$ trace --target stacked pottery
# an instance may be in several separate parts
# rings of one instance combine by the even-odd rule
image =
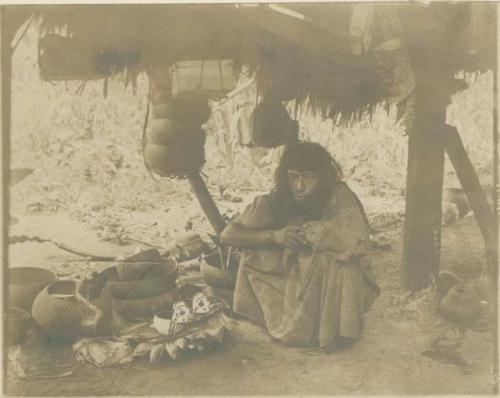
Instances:
[[[105,270],[101,273],[106,279],[106,285],[105,290],[110,294],[113,313],[119,315],[119,318],[129,321],[145,320],[153,317],[155,313],[170,308],[177,294],[176,281],[178,274],[178,264],[170,258],[162,262],[154,263],[138,262],[140,263],[124,262]]]
[[[163,176],[181,177],[198,172],[205,162],[204,150],[205,134],[201,127],[210,117],[210,110],[207,98],[197,93],[187,93],[171,96],[169,90],[164,88],[153,88],[151,101],[153,117],[148,128],[144,150],[144,158],[147,166],[153,171]]]

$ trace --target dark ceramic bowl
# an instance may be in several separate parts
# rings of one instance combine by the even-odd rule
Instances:
[[[147,279],[152,279],[156,278],[164,273],[164,267],[162,263],[156,262],[122,262],[116,264],[115,268],[121,281],[137,281]]]
[[[30,313],[20,308],[10,307],[8,311],[8,343],[11,345],[22,344],[25,340],[27,331],[29,327],[31,319]]]
[[[124,300],[135,300],[155,296],[170,291],[175,288],[179,269],[177,263],[170,261],[162,264],[156,264],[155,273],[155,278],[145,278],[141,280],[127,281],[120,280],[116,267],[109,268],[103,272],[107,280],[105,288],[113,298]]]
[[[32,305],[35,298],[44,288],[56,280],[56,276],[51,272],[45,269],[33,267],[19,267],[17,268],[10,268],[8,272],[9,283],[8,290],[8,294],[9,306],[22,309],[31,313]]]

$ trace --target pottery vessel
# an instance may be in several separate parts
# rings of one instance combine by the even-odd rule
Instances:
[[[95,333],[95,329],[99,316],[101,313],[96,307],[87,302],[83,301],[77,292],[78,284],[74,281],[57,281],[41,291],[34,301],[32,310],[33,318],[44,330],[53,341],[60,342],[70,342],[83,335],[92,334],[92,329]]]
[[[447,187],[449,188],[444,188],[443,193],[443,202],[448,202],[453,203],[457,206],[459,213],[459,217],[464,217],[471,209],[465,192],[463,188],[455,187]]]
[[[480,299],[475,287],[460,284],[451,287],[446,295],[443,299],[440,305],[440,309],[443,316],[445,318],[452,321],[462,323],[468,323],[472,322],[480,316]]]
[[[13,345],[20,344],[25,341],[27,331],[29,327],[31,319],[31,316],[29,312],[23,309],[12,307],[10,307],[8,311],[8,335],[7,333],[8,344]]]
[[[175,270],[176,266],[172,259],[167,262],[121,262],[116,264],[115,268],[121,281],[137,281],[147,279],[155,279],[165,274],[163,273]]]
[[[56,280],[56,276],[51,272],[45,269],[32,267],[20,267],[18,268],[10,268],[8,272],[9,283],[8,288],[8,300],[10,306],[23,309],[31,313],[33,301],[38,294],[47,286]]]
[[[112,267],[102,272],[107,280],[105,290],[114,298],[122,300],[136,300],[156,296],[167,292],[175,288],[177,276],[179,271],[178,266],[175,262],[171,261],[161,265],[162,273],[154,278],[146,278],[141,280],[129,281],[124,281],[120,280],[116,267]]]
[[[177,289],[173,289],[168,292],[156,296],[134,300],[123,300],[112,297],[111,300],[113,310],[126,320],[131,321],[152,319],[157,312],[163,311],[171,309],[177,295]]]
[[[155,314],[153,321],[153,325],[156,330],[160,333],[164,335],[171,335],[179,333],[185,329],[185,324],[179,323],[172,321],[172,317],[173,313],[172,311],[162,311]]]

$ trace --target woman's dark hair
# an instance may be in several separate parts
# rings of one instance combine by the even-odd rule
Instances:
[[[319,172],[320,176],[319,188],[321,193],[326,195],[331,192],[333,188],[342,178],[342,171],[339,165],[326,149],[319,144],[310,142],[298,142],[287,146],[281,158],[275,173],[275,193],[282,202],[291,199],[291,194],[288,184],[288,171],[291,170]]]

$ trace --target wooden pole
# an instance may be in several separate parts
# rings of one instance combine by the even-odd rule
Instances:
[[[212,227],[218,236],[219,236],[224,229],[226,224],[210,194],[203,179],[198,172],[187,177],[195,194],[200,204]]]
[[[8,30],[6,10],[6,6],[0,6],[0,53],[1,57],[0,66],[1,70],[0,89],[1,94],[0,99],[2,137],[1,139],[2,159],[1,163],[2,167],[2,231],[1,235],[2,243],[3,293],[2,297],[3,307],[4,331],[8,331],[8,320],[5,315],[8,311],[8,246],[9,224],[9,194],[10,172],[10,138],[11,116],[11,57],[12,53],[10,43],[12,33]],[[4,351],[3,360],[3,370],[2,374],[4,383],[6,379],[7,359],[6,351]],[[7,347],[7,333],[3,333],[3,347]],[[2,385],[4,392],[5,390],[5,384]]]
[[[499,298],[498,294],[499,278],[498,268],[499,260],[499,248],[500,244],[499,237],[499,205],[498,201],[499,179],[499,127],[498,123],[499,119],[499,112],[500,94],[498,84],[500,61],[500,48],[498,43],[500,32],[500,4],[496,4],[496,60],[494,74],[494,83],[493,92],[494,96],[493,129],[493,174],[494,202],[493,233],[492,242],[494,250],[490,258],[488,266],[488,275],[489,279],[492,326],[491,331],[494,343],[492,372],[494,380],[494,394],[498,396],[499,390],[499,363],[500,359],[499,354],[498,317],[498,302]]]
[[[425,127],[422,125],[409,136],[409,143],[406,196],[406,211],[404,227],[403,257],[402,266],[402,285],[405,290],[414,291],[426,288],[439,272],[441,237],[441,202],[444,168],[444,151],[441,134],[431,131],[425,131]]]
[[[445,144],[446,152],[455,170],[462,187],[467,197],[486,243],[487,247],[492,247],[492,241],[494,234],[494,217],[475,171],[456,128],[452,126],[444,126]]]

